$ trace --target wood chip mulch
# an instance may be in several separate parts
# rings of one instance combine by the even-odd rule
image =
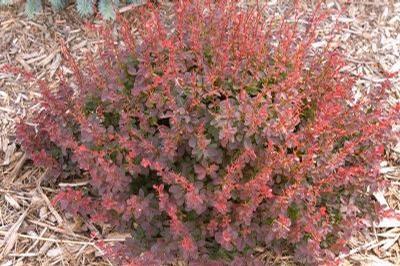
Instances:
[[[16,76],[0,71],[0,265],[111,265],[110,262],[101,258],[101,252],[93,239],[84,232],[92,226],[85,221],[74,220],[55,209],[50,203],[51,198],[62,187],[81,184],[61,184],[56,188],[51,188],[42,184],[43,171],[31,166],[15,143],[14,127],[18,117],[25,117],[38,108],[33,101],[41,96],[35,81],[26,81],[20,76]],[[325,0],[326,7],[343,12],[338,16],[332,16],[321,31],[321,42],[315,44],[315,48],[322,46],[334,23],[338,21],[342,29],[334,34],[333,45],[346,55],[349,64],[344,70],[360,77],[354,89],[357,94],[372,88],[385,80],[385,72],[400,72],[400,0],[356,0],[352,1],[336,0]],[[52,88],[56,88],[59,81],[57,74],[61,70],[67,77],[72,71],[65,65],[60,52],[60,41],[64,41],[74,57],[81,63],[86,52],[95,53],[103,43],[98,36],[86,30],[81,19],[80,20],[72,6],[63,12],[55,13],[49,8],[45,9],[44,13],[33,20],[28,20],[22,13],[22,9],[10,8],[0,8],[0,68],[6,64],[17,66],[34,74],[37,79],[46,79]],[[388,219],[361,232],[350,241],[350,254],[344,255],[344,265],[400,265],[400,220]],[[382,162],[382,172],[391,183],[389,190],[376,194],[376,200],[400,212],[400,143],[396,146],[389,148],[387,161]],[[391,78],[392,84],[390,105],[400,101],[400,74]],[[289,1],[268,0],[268,6],[278,11]],[[124,235],[110,234],[104,236],[106,242],[114,242],[123,241]],[[303,4],[311,9],[315,1],[303,0]],[[281,262],[289,262],[291,258],[282,258]],[[399,130],[400,125],[395,125],[394,130]],[[275,257],[271,262],[277,263]],[[99,21],[91,21],[95,23],[103,23]]]
[[[57,191],[45,186],[41,182],[42,171],[31,166],[22,152],[18,148],[14,141],[15,123],[19,117],[27,117],[39,107],[34,102],[40,95],[36,80],[46,79],[52,88],[56,88],[59,81],[57,73],[61,72],[67,77],[72,73],[63,60],[60,49],[60,42],[64,42],[73,56],[78,62],[82,62],[86,53],[96,53],[102,42],[96,35],[86,30],[81,19],[77,15],[73,7],[59,13],[54,13],[48,6],[43,14],[32,20],[27,20],[22,11],[15,8],[0,8],[0,68],[5,65],[13,65],[33,74],[36,78],[30,81],[25,80],[22,76],[16,76],[6,72],[0,72],[0,265],[5,266],[10,265],[110,265],[111,263],[101,257],[102,253],[94,240],[81,232],[85,227],[81,221],[75,221],[59,212],[51,205],[50,201]],[[110,236],[106,241],[122,241],[119,236]],[[102,21],[91,21],[96,24]]]

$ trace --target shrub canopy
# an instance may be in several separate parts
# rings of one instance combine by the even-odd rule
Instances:
[[[192,262],[218,260],[239,262],[251,258],[257,247],[267,248],[277,254],[285,252],[293,255],[297,261],[309,264],[333,263],[335,256],[344,251],[346,241],[361,220],[375,215],[375,207],[369,196],[381,183],[379,164],[384,154],[383,144],[391,141],[391,126],[395,119],[394,110],[387,107],[385,87],[378,87],[355,101],[352,92],[353,80],[341,70],[344,64],[341,55],[328,49],[316,52],[311,45],[316,39],[316,30],[324,14],[318,11],[306,17],[307,25],[285,19],[278,22],[266,22],[262,8],[240,8],[235,1],[180,1],[175,3],[172,16],[163,17],[159,10],[149,8],[137,10],[136,22],[121,22],[120,34],[124,43],[118,46],[109,35],[99,61],[90,61],[81,67],[71,61],[78,90],[63,82],[55,94],[43,85],[42,111],[34,115],[35,129],[23,122],[18,126],[18,136],[26,152],[36,165],[47,168],[50,180],[90,178],[88,188],[62,191],[56,199],[62,207],[73,214],[87,216],[95,223],[111,225],[118,231],[132,230],[132,239],[112,251],[115,260],[125,263],[150,265],[182,258]],[[130,32],[135,27],[136,37]]]

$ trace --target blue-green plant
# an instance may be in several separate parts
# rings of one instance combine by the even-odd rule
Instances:
[[[148,0],[124,0],[124,2],[120,2],[119,0],[76,0],[75,4],[77,11],[81,17],[88,17],[93,15],[97,9],[101,15],[105,20],[114,20],[116,17],[116,9],[124,4],[129,4],[140,5],[145,4]],[[25,11],[26,15],[30,18],[34,18],[37,14],[41,12],[43,8],[43,4],[42,0],[26,0],[25,7]],[[55,11],[58,11],[64,8],[72,2],[68,0],[49,0],[50,4]],[[0,0],[0,6],[10,5],[16,3],[12,0]]]
[[[76,8],[79,14],[83,17],[85,17],[93,15],[94,11],[94,1],[92,0],[76,0]]]
[[[12,4],[12,0],[0,0],[0,6],[6,6]]]
[[[49,2],[50,2],[53,9],[57,11],[62,9],[63,8],[64,8],[68,1],[66,0],[49,0]]]
[[[100,0],[98,6],[99,11],[102,15],[104,19],[109,20],[114,20],[116,15],[113,5],[118,5],[119,0]]]
[[[27,0],[25,7],[25,12],[29,18],[32,18],[38,13],[42,10],[42,4],[41,0]]]

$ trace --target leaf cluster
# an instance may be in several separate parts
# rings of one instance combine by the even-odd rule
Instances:
[[[333,263],[335,256],[344,251],[346,241],[362,219],[373,216],[375,208],[367,195],[383,184],[378,169],[384,152],[382,144],[392,141],[391,125],[398,120],[394,109],[387,108],[384,87],[377,87],[355,102],[352,92],[353,80],[341,70],[344,64],[341,55],[328,50],[313,52],[311,44],[315,41],[316,30],[323,16],[319,11],[315,11],[306,28],[284,19],[278,24],[266,22],[261,9],[240,9],[234,1],[218,1],[179,1],[174,5],[173,16],[167,21],[158,10],[138,9],[137,22],[121,22],[122,45],[115,44],[108,34],[107,47],[100,56],[99,61],[74,69],[78,87],[77,92],[64,82],[55,94],[43,86],[42,112],[35,114],[36,130],[23,121],[18,127],[18,136],[26,152],[36,165],[48,168],[51,180],[90,178],[89,191],[67,190],[58,199],[62,207],[74,214],[88,216],[94,223],[111,225],[117,230],[131,230],[133,238],[116,250],[113,258],[123,263],[150,265],[174,260],[177,256],[193,262],[214,260],[235,261],[245,258],[252,258],[257,247],[267,248],[274,252],[294,255],[298,262],[309,264]],[[139,39],[131,34],[132,25],[138,28]]]

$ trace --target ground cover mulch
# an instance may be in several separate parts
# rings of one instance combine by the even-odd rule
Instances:
[[[64,42],[73,56],[79,63],[83,63],[85,52],[95,53],[103,45],[100,37],[85,28],[84,23],[77,15],[73,6],[62,12],[56,13],[47,7],[43,14],[32,20],[27,19],[19,6],[10,8],[0,8],[0,67],[6,64],[12,64],[33,73],[37,79],[27,82],[21,77],[0,71],[0,265],[112,265],[109,261],[101,257],[102,253],[96,242],[87,232],[97,230],[87,221],[69,217],[52,206],[49,200],[61,189],[68,186],[86,186],[85,182],[72,184],[62,183],[55,187],[51,187],[42,183],[43,170],[33,167],[16,145],[14,133],[16,120],[29,115],[40,107],[34,102],[40,95],[36,80],[45,79],[52,88],[57,88],[59,72],[68,77],[71,73],[61,54],[60,43]],[[323,2],[327,8],[336,10],[340,15],[330,17],[320,32],[320,41],[314,44],[315,50],[326,45],[326,40],[332,37],[332,46],[345,54],[348,64],[344,70],[360,78],[354,88],[356,93],[362,93],[385,81],[385,73],[400,71],[400,1],[340,1],[328,0]],[[387,219],[378,224],[367,228],[352,238],[350,244],[350,253],[343,256],[345,265],[400,265],[400,219]],[[375,199],[393,209],[400,211],[400,145],[388,148],[387,160],[382,163],[382,172],[391,183],[390,189],[376,195]],[[393,84],[389,104],[397,103],[400,98],[400,76],[396,75],[391,80]],[[122,234],[113,234],[108,228],[104,228],[101,233],[104,241],[110,243],[123,241],[126,235]],[[279,16],[290,1],[268,0],[267,5]],[[273,258],[266,252],[264,256],[268,265],[274,264],[279,265],[292,263],[290,257]],[[311,11],[315,1],[302,0],[302,4]],[[341,28],[331,36],[332,28],[337,22]],[[100,25],[105,22],[91,18],[92,23]],[[124,14],[128,14],[130,9],[124,9]],[[242,1],[249,5],[253,1]]]

